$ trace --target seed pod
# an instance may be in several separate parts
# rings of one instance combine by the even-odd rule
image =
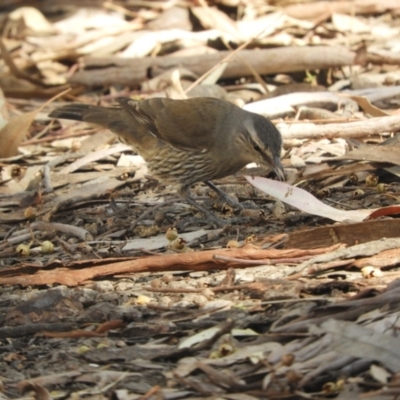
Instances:
[[[41,248],[41,252],[44,254],[49,254],[53,253],[54,249],[54,244],[51,242],[47,240],[43,242],[42,241]]]

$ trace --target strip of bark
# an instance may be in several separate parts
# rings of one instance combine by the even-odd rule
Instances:
[[[135,86],[168,70],[179,67],[187,69],[200,76],[229,55],[230,51],[221,51],[217,53],[183,57],[168,56],[125,59],[113,57],[105,58],[85,58],[84,63],[84,69],[75,73],[68,81],[73,84],[80,84],[92,87],[97,86],[120,85]],[[273,49],[260,49],[242,50],[239,54],[232,57],[221,77],[223,79],[253,76],[253,72],[242,60],[244,59],[257,73],[261,75],[319,69],[325,69],[355,64],[356,53],[343,47],[315,46],[317,47],[285,47]]]
[[[224,249],[174,254],[170,254],[119,261],[110,264],[107,260],[102,260],[103,265],[88,266],[83,269],[75,269],[77,264],[62,268],[57,268],[53,270],[41,269],[34,274],[20,274],[17,267],[1,270],[0,285],[7,284],[18,284],[25,286],[59,283],[69,286],[75,286],[96,278],[114,276],[119,274],[162,271],[185,270],[208,270],[217,268],[223,270],[236,267],[243,268],[243,264],[239,262],[225,262],[214,259],[216,254],[228,255],[229,257],[243,259],[260,259],[260,265],[264,264],[266,259],[290,258],[324,254],[336,249],[337,245],[329,248],[312,250],[304,250],[290,249],[286,250],[270,249],[263,250],[249,244],[239,249]],[[21,266],[22,270],[26,270],[26,266]]]

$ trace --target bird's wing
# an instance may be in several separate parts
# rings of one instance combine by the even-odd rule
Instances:
[[[215,136],[219,134],[219,130],[223,127],[226,113],[234,106],[227,102],[211,98],[195,98],[184,100],[175,100],[164,98],[152,98],[140,102],[132,100],[122,102],[122,98],[118,100],[121,105],[125,110],[129,109],[130,114],[138,121],[146,125],[151,133],[159,139],[169,144],[173,147],[180,150],[195,151],[209,150],[215,142]]]
[[[149,131],[154,134],[153,131],[157,131],[157,127],[155,125],[155,115],[149,110],[141,109],[143,108],[139,105],[143,102],[124,97],[115,98],[123,110],[133,117],[135,123],[132,125],[136,125],[138,123],[147,127]],[[150,111],[150,113],[147,112]]]

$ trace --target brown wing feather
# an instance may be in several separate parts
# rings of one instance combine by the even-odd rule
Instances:
[[[215,142],[214,137],[225,122],[231,108],[236,108],[231,103],[213,98],[196,98],[184,100],[175,100],[164,98],[153,98],[139,102],[127,99],[117,99],[121,106],[139,121],[147,125],[150,132],[161,140],[180,150],[199,151],[211,148]]]
[[[157,129],[154,123],[154,115],[148,113],[139,106],[143,102],[133,100],[129,98],[123,97],[116,98],[116,99],[122,108],[127,112],[138,122],[148,127],[149,130],[155,130]]]

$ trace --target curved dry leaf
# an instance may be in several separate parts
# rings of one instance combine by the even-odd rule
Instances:
[[[208,75],[201,83],[203,85],[207,85],[216,84],[219,79],[220,79],[228,64],[228,62],[224,62],[222,63],[210,73]]]
[[[35,110],[12,118],[0,131],[0,158],[5,158],[13,156],[18,154],[18,148],[19,146],[25,138],[32,123],[38,113],[46,106],[57,98],[67,93],[70,89],[68,89],[60,93],[55,96],[51,99]]]
[[[13,156],[18,154],[18,147],[22,142],[25,138],[28,132],[30,126],[39,110],[36,110],[31,112],[17,116],[11,119],[0,131],[0,157],[5,158]]]
[[[18,23],[22,22],[25,29],[23,33],[27,35],[47,35],[54,34],[56,31],[52,25],[44,16],[39,10],[33,7],[20,7],[9,14],[9,19]]]
[[[275,181],[267,178],[245,176],[248,182],[260,190],[278,199],[283,202],[312,215],[316,215],[334,220],[335,221],[342,222],[347,220],[352,221],[362,221],[370,215],[373,210],[342,210],[331,207],[322,202],[306,191],[297,187],[288,184],[284,182]]]
[[[139,58],[144,57],[152,53],[157,47],[161,45],[160,41],[159,32],[133,32],[135,33],[127,32],[134,38],[125,49],[121,52],[120,56],[123,58],[128,58],[130,57],[135,58]]]
[[[284,29],[285,25],[287,26],[290,18],[286,16],[282,10],[277,10],[279,11],[254,19],[246,19],[238,21],[237,24],[238,31],[240,32],[242,38],[247,40],[253,38],[259,40],[271,36]],[[314,27],[313,23],[309,21],[305,21],[295,20],[297,26],[306,24],[306,29],[310,30]],[[293,24],[294,26],[293,21],[289,21]]]
[[[240,33],[237,28],[236,22],[230,18],[223,12],[213,7],[192,7],[191,10],[196,17],[200,22],[204,28],[209,29],[215,29],[229,34],[238,39],[240,39]]]
[[[370,103],[370,102],[366,97],[360,96],[348,96],[352,99],[357,102],[358,105],[367,113],[374,117],[388,116],[392,115],[391,114],[377,107]]]
[[[170,80],[171,86],[166,89],[166,94],[168,98],[175,99],[186,99],[188,98],[183,89],[182,86],[180,79],[180,73],[178,69],[176,69],[172,72]]]
[[[335,13],[331,16],[332,20],[332,24],[337,31],[342,32],[361,33],[370,32],[371,29],[369,25],[362,20],[361,18],[343,14]]]
[[[4,95],[2,90],[0,87],[0,129],[1,129],[8,123],[9,117],[8,111],[6,107],[6,103]]]
[[[26,382],[23,386],[21,384],[21,391],[24,393],[31,391],[35,392],[35,396],[36,400],[53,400],[53,398],[45,387],[41,385],[27,381]]]

